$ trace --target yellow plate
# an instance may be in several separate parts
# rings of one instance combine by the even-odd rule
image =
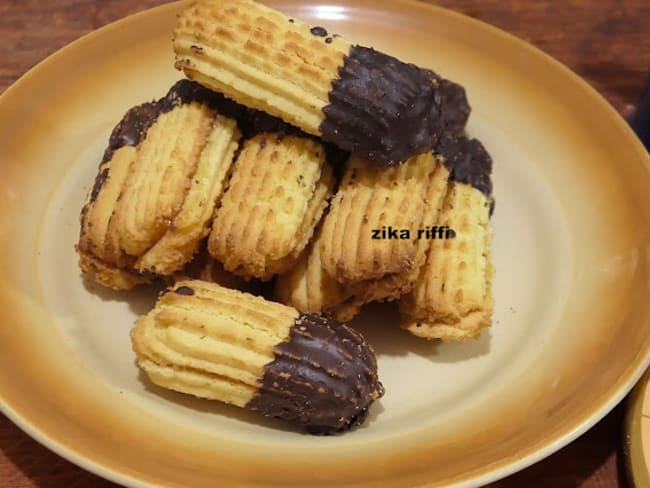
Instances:
[[[646,153],[624,122],[594,90],[562,66],[534,48],[494,28],[446,10],[404,1],[349,0],[330,4],[276,0],[269,3],[354,40],[432,68],[466,86],[473,110],[468,133],[483,140],[495,159],[494,255],[497,269],[495,325],[477,341],[464,344],[426,344],[398,329],[392,307],[371,308],[358,323],[378,353],[380,373],[387,390],[365,426],[340,437],[311,437],[240,410],[163,391],[147,383],[136,369],[128,335],[133,318],[150,308],[154,294],[147,288],[126,294],[111,293],[82,280],[73,250],[83,196],[92,182],[110,130],[130,106],[162,95],[179,74],[174,71],[170,40],[178,4],[171,4],[117,22],[72,44],[33,69],[0,98],[0,306],[0,403],[4,412],[32,436],[70,460],[107,478],[134,486],[161,484],[198,487],[219,485],[342,486],[481,484],[502,477],[541,459],[577,437],[607,413],[633,385],[648,364],[650,347],[648,259],[650,255],[650,164]]]

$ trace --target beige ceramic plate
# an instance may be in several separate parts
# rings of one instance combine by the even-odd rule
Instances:
[[[80,40],[33,69],[0,98],[0,311],[0,404],[4,412],[36,439],[78,464],[112,480],[136,486],[163,484],[194,487],[238,484],[288,486],[357,486],[443,484],[475,485],[499,478],[539,460],[577,437],[613,407],[632,386],[648,363],[650,349],[649,260],[650,256],[650,177],[648,156],[620,117],[591,88],[556,62],[531,47],[491,27],[447,11],[415,3],[366,0],[335,2],[276,0],[273,5],[353,39],[432,68],[466,86],[473,108],[469,132],[483,140],[495,159],[494,255],[497,269],[495,326],[477,341],[464,344],[425,343],[398,329],[392,307],[371,308],[358,324],[378,353],[380,372],[387,390],[364,427],[343,436],[313,438],[234,408],[162,391],[143,380],[135,366],[128,335],[133,318],[150,308],[155,292],[111,293],[82,280],[73,250],[78,230],[78,214],[111,129],[130,106],[161,95],[179,75],[173,70],[170,39],[177,3],[120,21]]]

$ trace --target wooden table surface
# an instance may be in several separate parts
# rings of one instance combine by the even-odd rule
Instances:
[[[429,0],[434,3],[459,11],[502,28],[532,43],[566,64],[589,82],[624,115],[629,114],[643,89],[645,73],[650,65],[650,1],[639,0]],[[164,3],[160,0],[0,0],[0,93],[26,71],[44,58],[83,34],[126,15]],[[624,404],[620,406],[581,438],[545,460],[492,486],[502,488],[519,486],[570,487],[610,487],[627,486],[622,461],[621,441],[623,436]],[[115,486],[80,469],[44,448],[27,436],[0,414],[0,487],[16,488],[37,487],[41,488],[76,487],[102,488]]]

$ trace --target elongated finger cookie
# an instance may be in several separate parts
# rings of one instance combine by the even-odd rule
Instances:
[[[127,289],[141,283],[148,283],[151,277],[137,272],[133,267],[136,258],[127,254],[121,249],[118,236],[115,231],[115,221],[113,217],[117,209],[123,188],[131,166],[138,156],[136,147],[159,113],[159,106],[157,102],[143,103],[129,110],[111,134],[108,147],[105,152],[94,184],[87,196],[81,214],[81,229],[77,250],[80,257],[79,263],[82,270],[93,275],[96,281],[108,287],[116,289]]]
[[[417,235],[411,236],[414,240],[415,252],[412,265],[397,273],[389,274],[376,280],[370,279],[354,283],[343,284],[332,277],[324,268],[321,258],[322,227],[313,241],[296,266],[289,272],[276,280],[276,298],[283,303],[289,304],[301,311],[323,313],[345,322],[357,315],[364,304],[374,301],[394,300],[409,291],[424,262],[429,244],[426,239],[417,239]],[[433,170],[427,176],[422,223],[432,223],[436,221],[447,187],[449,171],[442,161],[431,159]],[[330,218],[326,214],[325,223]]]
[[[131,146],[125,146],[116,150],[100,165],[98,174],[92,189],[87,196],[81,215],[81,230],[77,249],[80,259],[80,268],[86,272],[92,273],[97,281],[106,286],[118,289],[130,288],[138,284],[149,282],[148,277],[137,274],[133,268],[135,259],[122,252],[119,247],[119,243],[112,242],[108,239],[109,229],[119,196],[130,166],[136,157],[136,149]],[[128,113],[132,116],[136,111],[147,110],[146,106],[141,106],[133,109]]]
[[[199,0],[191,3],[180,15],[174,35],[177,68],[182,69],[188,77],[245,105],[262,110],[342,148],[384,165],[393,165],[431,149],[444,132],[459,133],[465,125],[469,111],[464,89],[432,72],[366,47],[353,45],[338,36],[329,34],[323,27],[313,27],[251,0]]]
[[[209,107],[196,102],[178,105],[168,112],[159,115],[138,148],[138,156],[132,165],[126,180],[116,216],[121,247],[130,255],[139,256],[150,252],[155,255],[150,261],[147,256],[142,257],[139,267],[156,271],[159,263],[151,262],[164,253],[152,248],[156,245],[174,249],[173,242],[168,243],[163,241],[178,239],[183,242],[186,236],[195,243],[204,235],[206,221],[211,218],[216,198],[221,192],[236,147],[237,133],[236,121],[216,115]]]
[[[266,416],[281,418],[303,427],[313,434],[328,434],[348,429],[363,422],[373,401],[382,396],[383,388],[378,379],[375,354],[359,333],[344,325],[314,314],[303,314],[290,307],[213,284],[195,280],[179,282],[159,299],[154,309],[137,321],[132,332],[132,341],[139,365],[154,383],[170,389],[247,408]]]
[[[417,231],[425,213],[425,198],[431,174],[436,170],[436,161],[430,152],[410,159],[402,165],[388,168],[381,168],[355,155],[350,157],[339,189],[332,200],[330,210],[324,222],[321,246],[321,261],[326,272],[340,282],[348,285],[370,280],[377,280],[408,271],[412,268],[416,254],[416,248],[412,233]]]
[[[491,231],[489,222],[492,202],[490,174],[492,161],[480,142],[474,140],[459,139],[440,149],[452,166],[452,179],[437,222],[437,227],[452,229],[456,236],[452,239],[431,239],[426,262],[414,284],[412,292],[400,299],[402,326],[415,335],[429,339],[441,339],[447,341],[456,341],[476,337],[480,334],[481,329],[490,325],[494,302],[491,286],[494,272],[490,251]]]
[[[388,301],[395,300],[404,294],[410,291],[425,261],[429,244],[423,232],[432,222],[436,222],[447,190],[450,172],[443,160],[436,157],[427,155],[426,164],[430,164],[433,169],[427,176],[424,182],[423,193],[424,204],[422,217],[416,228],[411,229],[411,238],[414,248],[413,258],[410,265],[398,273],[390,273],[378,279],[371,279],[349,285],[348,289],[352,296],[346,300],[346,308],[356,307],[358,310],[364,304],[374,301]],[[418,198],[415,193],[412,198]]]
[[[199,243],[208,233],[215,205],[222,193],[239,137],[236,121],[217,113],[217,106],[230,109],[234,104],[192,82],[180,81],[161,100],[141,105],[130,110],[113,132],[94,186],[88,196],[82,213],[81,232],[78,248],[81,268],[93,274],[100,283],[116,289],[129,288],[139,283],[149,281],[153,275],[169,275],[181,268],[197,251]]]
[[[237,147],[238,132],[234,120],[216,116],[206,142],[198,158],[195,169],[190,177],[189,189],[185,193],[180,209],[157,242],[136,262],[136,269],[147,270],[165,275],[176,270],[191,259],[197,249],[198,242],[208,235],[215,206],[224,190],[234,153]]]
[[[209,252],[222,262],[226,269],[241,275],[266,280],[289,269],[294,264],[312,236],[314,228],[320,219],[333,189],[334,181],[331,168],[327,162],[324,147],[314,139],[292,135],[272,134],[260,134],[246,141],[236,161],[235,168],[228,188],[217,211],[208,243]]]

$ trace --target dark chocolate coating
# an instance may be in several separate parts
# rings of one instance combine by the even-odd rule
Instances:
[[[348,151],[355,152],[368,159],[384,165],[396,165],[412,156],[431,150],[444,132],[455,134],[462,132],[470,111],[464,89],[458,85],[443,79],[433,72],[402,61],[373,49],[354,45],[339,70],[339,78],[333,82],[329,97],[329,104],[323,110],[325,117],[319,128],[324,140],[331,142]]]
[[[191,288],[187,286],[181,286],[173,290],[176,293],[182,295],[189,296],[193,296],[195,293],[194,289]]]
[[[310,29],[311,34],[315,36],[321,37],[325,37],[329,34],[328,33],[326,29],[320,26],[315,26]]]
[[[216,112],[226,117],[234,119],[238,119],[243,111],[246,110],[243,106],[227,98],[221,94],[210,90],[191,80],[184,79],[178,81],[171,87],[166,96],[158,102],[162,107],[162,111],[168,111],[177,106],[183,104],[190,103],[195,101],[207,106]]]
[[[111,159],[115,151],[124,146],[137,146],[148,130],[160,114],[160,109],[159,102],[148,102],[131,108],[113,130],[110,137],[108,146],[104,153],[101,164]]]
[[[462,133],[466,125],[471,110],[466,97],[465,89],[460,85],[439,77],[438,81],[439,83],[438,93],[440,98],[439,102],[441,110],[442,132],[443,135],[458,135]],[[442,139],[439,135],[438,140]]]
[[[448,134],[440,140],[435,149],[435,152],[443,157],[445,165],[451,173],[450,180],[470,185],[482,192],[489,198],[492,193],[492,183],[491,179],[492,163],[492,159],[480,141],[476,139],[469,139],[464,136],[454,137]]]
[[[372,401],[383,395],[384,389],[378,379],[376,360],[373,351],[360,334],[345,325],[316,314],[301,314],[292,327],[289,340],[274,347],[275,359],[267,365],[256,396],[246,406],[266,416],[283,419],[302,426],[311,434],[331,434],[349,429],[364,422]]]
[[[91,191],[90,200],[91,203],[95,201],[97,198],[101,189],[106,181],[108,176],[109,170],[107,167],[98,173],[95,179],[93,187]]]
[[[243,107],[243,111],[237,119],[239,127],[244,138],[250,138],[262,133],[276,133],[286,135],[294,135],[304,137],[309,137],[300,129],[285,122],[281,119],[274,117],[264,112]]]

